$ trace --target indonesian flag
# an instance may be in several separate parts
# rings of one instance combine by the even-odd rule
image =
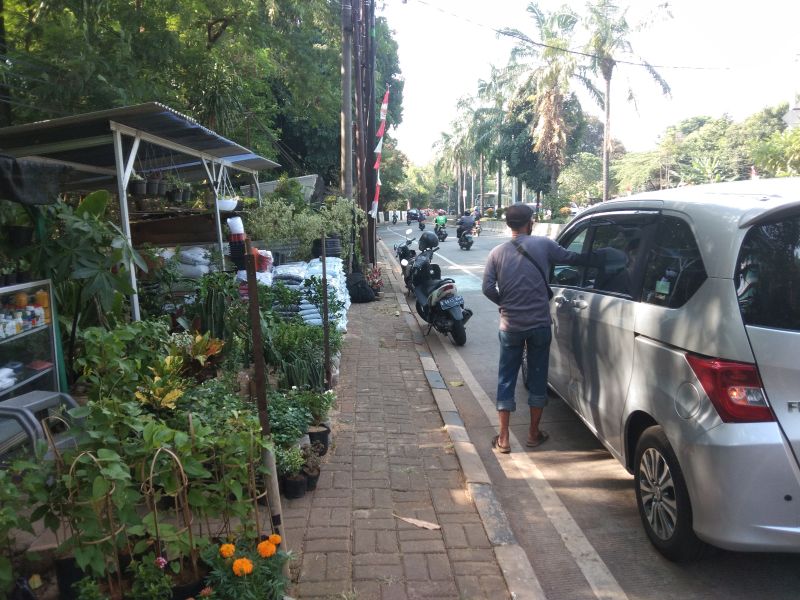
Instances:
[[[373,168],[375,169],[373,170],[379,170],[380,168],[382,154],[377,154],[376,161]]]
[[[381,184],[380,176],[380,172],[378,172],[375,190],[375,194],[372,205],[370,213],[373,219],[377,219],[379,198],[380,194]]]
[[[382,101],[380,112],[380,120],[385,122],[388,111],[389,94],[389,90],[387,87],[384,97]],[[383,134],[378,134],[381,135]]]

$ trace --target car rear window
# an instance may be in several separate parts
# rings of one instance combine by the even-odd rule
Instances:
[[[800,215],[753,227],[746,235],[739,253],[734,281],[741,313],[746,324],[779,329],[800,330]]]

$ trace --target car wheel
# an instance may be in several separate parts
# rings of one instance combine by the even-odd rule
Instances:
[[[667,439],[663,429],[659,426],[654,426],[645,430],[639,440],[636,448],[634,468],[634,480],[637,504],[642,522],[646,533],[651,542],[662,555],[672,561],[687,561],[699,557],[706,545],[694,534],[691,504],[683,475],[675,454]]]
[[[456,346],[463,346],[466,342],[467,337],[463,320],[453,321],[451,333],[453,341]]]

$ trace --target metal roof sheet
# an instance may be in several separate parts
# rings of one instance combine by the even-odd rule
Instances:
[[[136,171],[145,174],[150,172],[179,173],[183,179],[191,181],[206,178],[206,172],[199,157],[226,162],[230,168],[251,172],[278,167],[278,163],[265,158],[203,126],[193,119],[157,102],[152,102],[131,106],[111,109],[15,126],[0,128],[0,152],[14,157],[66,164],[81,172],[73,175],[71,182],[73,186],[104,187],[115,177],[115,160],[113,144],[112,123],[144,133],[155,139],[151,142],[142,142],[136,162]],[[185,148],[185,152],[157,145],[159,140]],[[123,135],[124,153],[129,153],[133,138]]]

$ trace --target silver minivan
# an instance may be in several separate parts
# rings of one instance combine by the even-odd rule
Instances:
[[[715,184],[653,192],[605,202],[582,211],[560,234],[557,242],[571,250],[596,254],[602,267],[554,266],[550,282],[555,294],[551,306],[554,327],[549,373],[549,386],[565,400],[608,449],[634,476],[636,499],[646,533],[658,550],[673,561],[695,558],[707,543],[732,550],[800,552],[800,237],[800,177]]]

